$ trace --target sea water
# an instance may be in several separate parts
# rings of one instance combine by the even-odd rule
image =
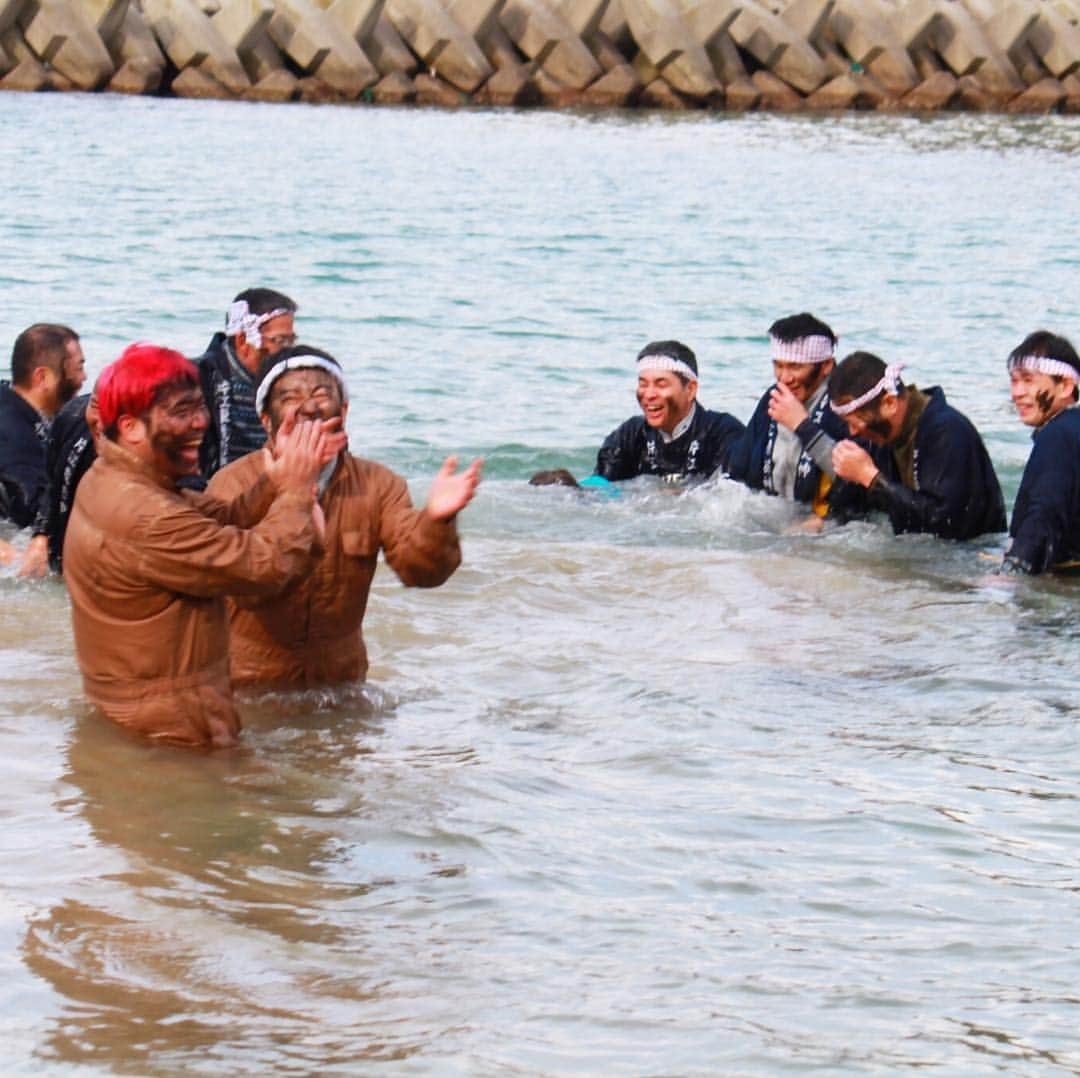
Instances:
[[[679,337],[698,352],[703,403],[746,419],[771,380],[766,328],[778,316],[810,309],[834,326],[842,345],[907,363],[906,380],[939,386],[980,427],[1011,503],[1031,443],[1009,406],[1004,357],[1030,331],[1043,327],[1080,339],[1079,121],[975,116],[802,118],[406,110],[8,94],[0,97],[4,176],[0,205],[0,341],[38,320],[68,322],[81,334],[92,376],[136,338],[201,353],[236,291],[269,284],[297,299],[300,337],[337,355],[349,375],[351,447],[404,473],[418,502],[444,456],[485,457],[483,487],[460,521],[465,564],[442,589],[408,592],[382,567],[364,626],[373,662],[368,686],[341,692],[245,698],[243,748],[211,755],[147,746],[115,730],[83,704],[63,584],[0,578],[0,1051],[4,1073],[581,1075],[939,1074],[1080,1072],[1080,819],[1076,586],[1056,580],[995,580],[1004,536],[957,544],[922,536],[895,538],[879,520],[805,535],[793,507],[719,479],[683,494],[640,480],[615,499],[526,485],[533,470],[560,465],[587,476],[602,436],[635,411],[633,356],[650,339]]]

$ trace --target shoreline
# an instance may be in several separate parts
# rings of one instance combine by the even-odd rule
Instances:
[[[872,111],[924,114],[946,111],[1080,115],[1080,0],[1014,0],[1005,6],[981,0],[713,0],[693,6],[686,0],[321,0],[168,0],[6,0],[0,6],[0,90],[108,92],[199,99],[465,107],[706,110],[732,112],[821,113]]]

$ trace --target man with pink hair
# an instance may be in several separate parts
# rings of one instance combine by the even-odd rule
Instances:
[[[241,723],[233,703],[228,666],[228,629],[224,596],[272,594],[308,570],[320,539],[322,516],[314,501],[315,482],[328,454],[337,454],[342,439],[316,422],[298,422],[279,439],[262,477],[233,501],[178,488],[179,480],[198,473],[200,443],[209,422],[195,367],[178,352],[142,342],[131,346],[103,372],[96,387],[103,436],[97,460],[79,485],[64,545],[64,569],[71,600],[76,651],[87,695],[111,720],[151,739],[204,747],[223,747],[235,743]]]

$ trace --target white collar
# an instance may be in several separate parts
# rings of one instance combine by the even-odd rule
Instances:
[[[677,425],[670,434],[661,429],[659,433],[662,440],[666,445],[678,439],[688,430],[692,423],[696,413],[697,408],[696,401],[694,401],[689,412]]]

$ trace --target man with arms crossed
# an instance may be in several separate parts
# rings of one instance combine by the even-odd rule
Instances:
[[[1003,570],[1009,573],[1080,573],[1080,410],[1076,406],[1080,381],[1080,357],[1067,339],[1042,330],[1028,336],[1008,357],[1012,399],[1022,423],[1032,428],[1033,445],[1014,504],[1010,533],[1012,540],[1004,559]]]
[[[319,480],[319,502],[325,515],[325,543],[311,570],[275,594],[234,595],[230,601],[231,667],[234,685],[304,688],[364,679],[369,665],[361,625],[380,551],[406,586],[435,587],[446,581],[462,559],[454,518],[471,500],[479,481],[480,461],[456,474],[456,458],[449,458],[432,482],[425,507],[414,509],[404,480],[382,465],[342,450],[325,466]],[[255,403],[273,449],[294,419],[321,420],[328,429],[341,429],[348,411],[348,395],[341,367],[329,353],[305,345],[283,350],[265,364]],[[207,492],[227,500],[264,481],[269,457],[256,452],[215,474]]]
[[[866,488],[869,507],[886,511],[895,532],[928,532],[944,538],[962,540],[1006,529],[1002,491],[982,439],[968,418],[948,404],[940,387],[930,387],[925,393],[900,381],[901,364],[889,366],[872,353],[854,352],[839,363],[830,380],[831,409],[845,420],[852,438],[864,438],[872,445],[870,452],[850,439],[839,442],[832,453],[836,476]]]
[[[88,697],[112,720],[151,739],[205,747],[222,747],[235,743],[240,727],[228,677],[228,630],[224,595],[275,593],[309,569],[322,518],[312,499],[319,470],[341,443],[318,424],[304,423],[283,434],[262,475],[231,503],[178,487],[178,481],[197,472],[199,448],[208,420],[195,367],[176,352],[145,343],[130,346],[99,378],[96,389],[103,431],[99,456],[78,487],[64,546],[64,571],[71,599],[76,652]]]

